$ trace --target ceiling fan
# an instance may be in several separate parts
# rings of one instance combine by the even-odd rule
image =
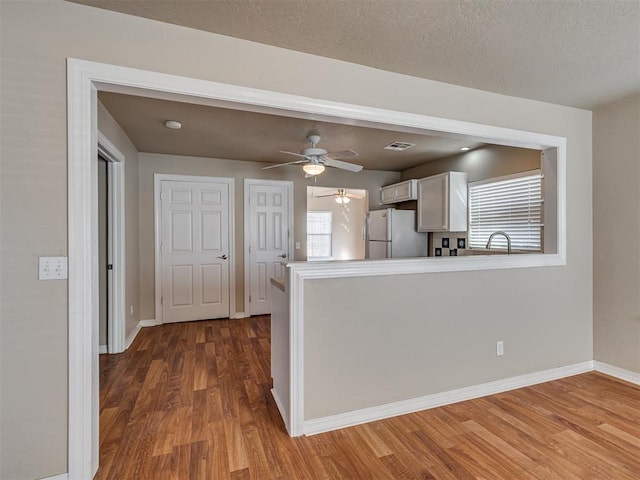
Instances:
[[[338,188],[336,193],[324,195],[317,195],[316,198],[331,197],[336,197],[335,199],[336,203],[343,205],[349,203],[351,199],[363,199],[365,195],[361,195],[350,193],[348,193],[348,190],[344,188]]]
[[[305,173],[305,177],[311,177],[321,174],[327,166],[341,169],[353,172],[358,172],[362,170],[364,166],[338,160],[338,158],[350,158],[359,156],[354,150],[345,150],[337,152],[328,152],[324,149],[317,147],[321,139],[320,135],[312,134],[307,136],[307,140],[311,145],[311,147],[304,148],[300,153],[296,153],[287,151],[280,151],[283,153],[303,158],[299,160],[273,165],[262,168],[269,169],[288,165],[303,164],[303,169]]]

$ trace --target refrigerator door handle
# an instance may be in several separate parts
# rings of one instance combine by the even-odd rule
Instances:
[[[364,241],[367,241],[368,239],[368,234],[369,214],[365,214],[365,217],[362,228],[362,237]]]

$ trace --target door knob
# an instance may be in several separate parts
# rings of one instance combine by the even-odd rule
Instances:
[[[227,255],[225,254],[224,254],[221,256],[216,257],[222,259],[226,260],[227,259]]]
[[[287,258],[287,254],[286,253],[282,253],[284,254],[278,255],[278,257],[283,258]]]

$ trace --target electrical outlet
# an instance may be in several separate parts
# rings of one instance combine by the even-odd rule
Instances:
[[[45,280],[68,279],[68,272],[67,257],[39,257],[39,280]]]
[[[298,250],[302,247],[301,246],[300,242],[295,242],[295,249]]]
[[[496,345],[496,355],[499,356],[503,356],[504,354],[504,342],[502,341],[498,341]]]

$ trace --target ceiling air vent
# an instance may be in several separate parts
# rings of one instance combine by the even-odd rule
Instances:
[[[395,141],[397,142],[393,142],[383,148],[386,150],[397,151],[404,151],[416,145],[414,144],[405,142]]]

